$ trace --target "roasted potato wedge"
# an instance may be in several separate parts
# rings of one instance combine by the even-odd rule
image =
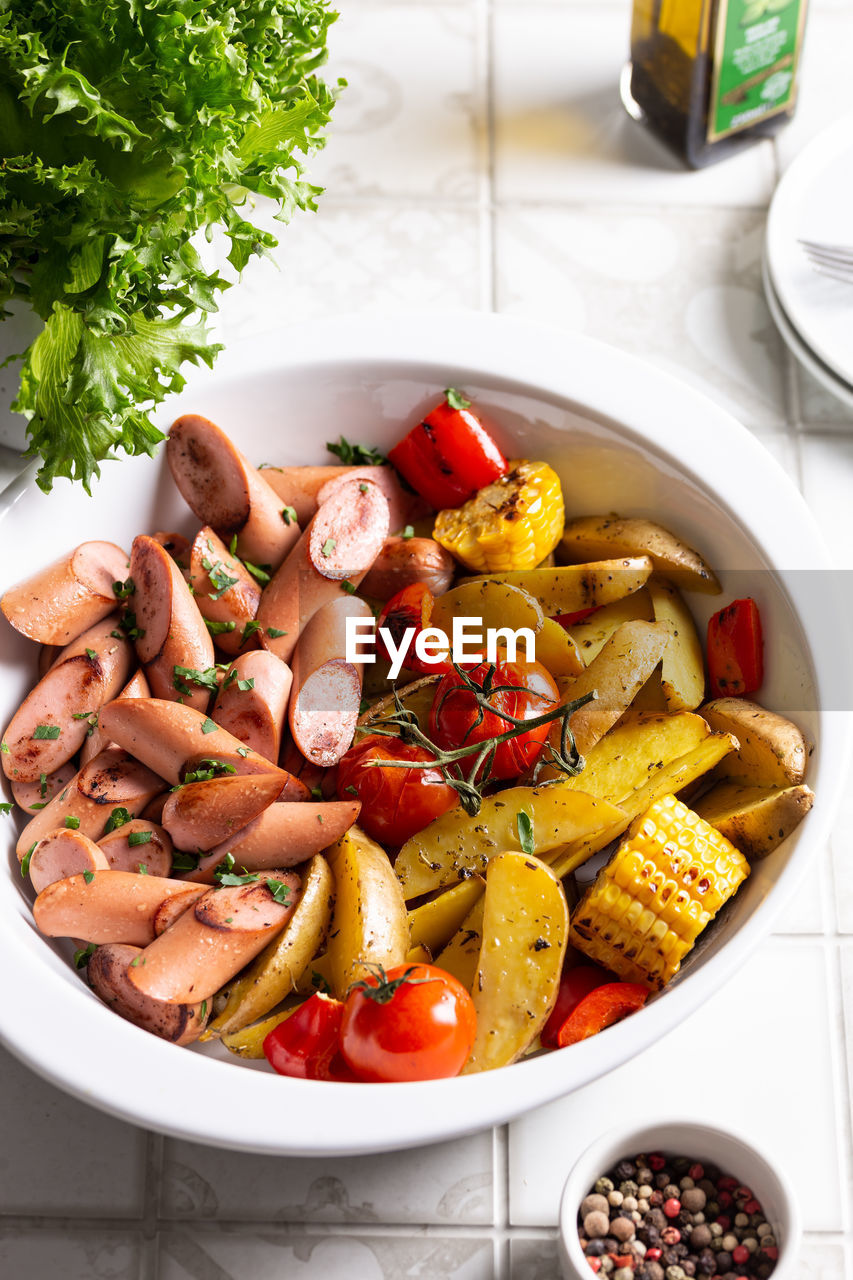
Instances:
[[[461,927],[468,914],[482,896],[485,882],[479,877],[471,877],[445,890],[429,901],[408,912],[411,946],[426,946],[434,956],[445,947],[453,936]]]
[[[231,985],[225,1007],[210,1024],[202,1038],[207,1039],[243,1028],[265,1015],[295,990],[297,981],[324,941],[331,920],[334,897],[334,880],[328,863],[321,853],[312,857],[303,875],[302,892],[298,903],[283,932],[271,942],[242,975]]]
[[[399,689],[397,695],[403,707],[414,712],[422,728],[426,728],[435,690],[440,677],[438,674],[424,676]],[[395,694],[391,691],[367,708],[358,720],[358,726],[367,730],[373,724],[384,716],[395,714],[396,708]]]
[[[327,948],[334,992],[338,998],[344,998],[353,982],[369,975],[371,964],[390,968],[404,961],[409,947],[408,919],[401,887],[385,851],[354,825],[326,854],[335,879],[335,901]]]
[[[681,588],[713,594],[719,593],[720,586],[715,574],[699,554],[666,529],[645,518],[623,518],[616,515],[582,517],[569,522],[557,550],[557,558],[562,563],[576,564],[607,557],[625,557],[648,556],[653,562],[655,570]]]
[[[665,713],[667,709],[661,681],[661,664],[658,664],[652,674],[636,695],[618,723],[626,722],[636,716],[652,713],[656,714]]]
[[[543,857],[560,878],[572,872],[613,840],[621,836],[630,824],[656,800],[670,792],[677,793],[690,783],[717,766],[722,759],[737,748],[737,740],[730,735],[711,733],[693,749],[666,764],[646,782],[628,795],[618,807],[622,814],[621,818],[598,832],[576,838],[562,849],[547,853]]]
[[[544,618],[542,604],[521,585],[486,577],[462,583],[435,599],[429,625],[441,629],[450,637],[454,617],[482,618],[482,630],[485,637],[486,630],[508,628],[514,631],[525,627],[536,634],[541,630]]]
[[[583,671],[585,663],[572,636],[558,623],[551,618],[545,617],[542,629],[535,637],[535,658],[555,677],[575,677]]]
[[[505,852],[493,859],[487,873],[481,948],[471,994],[477,1011],[477,1032],[471,1053],[462,1070],[462,1075],[493,1069],[515,1061],[538,1035],[556,1000],[568,937],[569,915],[563,889],[553,872],[538,859],[522,853]]]
[[[650,597],[646,586],[640,589],[623,598],[598,608],[592,615],[569,628],[569,633],[576,643],[584,662],[588,666],[597,655],[610,637],[623,623],[636,620],[655,621]]]
[[[578,565],[512,571],[466,580],[466,584],[485,581],[505,583],[521,588],[538,600],[546,616],[575,612],[587,608],[596,608],[620,599],[640,589],[652,574],[652,561],[644,555],[634,557],[629,556]]]
[[[568,789],[577,789],[619,805],[669,763],[679,758],[700,744],[711,733],[707,723],[700,715],[686,712],[674,715],[648,714],[638,716],[610,730],[587,754],[582,772],[561,784]]]
[[[745,698],[719,698],[707,703],[699,710],[714,730],[735,735],[739,743],[738,752],[724,759],[718,770],[718,776],[734,779],[750,785],[784,788],[804,782],[809,752],[803,733],[790,721]]]
[[[485,898],[484,893],[467,914],[459,928],[437,957],[435,963],[441,968],[452,974],[467,990],[472,991],[476,976],[482,941]]]
[[[568,685],[561,685],[561,698],[564,704],[594,691],[597,697],[570,716],[570,724],[578,751],[585,756],[619,719],[656,667],[670,639],[668,629],[662,624],[635,621],[625,623],[616,631],[582,674]],[[560,776],[554,765],[546,765],[538,772],[538,780],[549,780]],[[560,727],[557,721],[551,731],[551,743],[556,749],[560,740]]]
[[[534,852],[539,854],[607,827],[622,816],[617,808],[606,801],[592,798],[577,790],[565,790],[555,785],[543,787],[515,787],[484,799],[479,813],[472,818],[459,805],[437,818],[402,846],[394,867],[407,901],[485,871],[491,858],[503,851],[521,851],[517,822],[519,812],[524,811],[532,820]]]
[[[287,1009],[275,1012],[259,1022],[232,1032],[221,1035],[221,1042],[228,1050],[237,1056],[253,1059],[260,1059],[264,1058],[263,1043],[266,1036],[293,1013],[301,1002],[297,1002]]]
[[[719,783],[691,807],[722,834],[750,860],[763,858],[777,847],[799,824],[813,805],[814,794],[808,786],[802,784],[781,789],[746,786],[732,781]]]
[[[691,711],[700,706],[705,696],[705,673],[702,646],[691,614],[680,592],[667,581],[651,578],[648,588],[656,622],[666,625],[670,632],[670,641],[665,650],[662,659],[661,684],[667,710],[672,712]]]

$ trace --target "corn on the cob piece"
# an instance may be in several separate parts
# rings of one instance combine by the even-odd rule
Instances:
[[[489,573],[533,568],[544,560],[559,542],[563,530],[564,507],[559,478],[546,463],[514,459],[507,474],[482,489],[461,507],[438,512],[433,537],[464,564],[475,571]]]
[[[572,914],[570,943],[624,980],[645,983],[654,990],[663,987],[674,975],[698,936],[751,872],[747,860],[728,840],[670,793],[655,801],[636,822]]]

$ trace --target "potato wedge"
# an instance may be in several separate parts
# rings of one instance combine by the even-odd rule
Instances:
[[[621,812],[606,801],[592,798],[579,791],[563,790],[559,784],[545,787],[515,787],[484,799],[479,813],[471,818],[460,805],[437,818],[403,845],[394,867],[407,901],[485,871],[491,858],[504,850],[522,851],[516,822],[519,812],[524,811],[532,818],[534,851],[538,855],[602,829],[621,817]]]
[[[733,734],[739,741],[738,753],[723,760],[717,775],[752,785],[783,788],[803,782],[806,773],[809,751],[803,735],[795,724],[755,703],[742,698],[721,698],[707,703],[699,710],[714,730]]]
[[[240,1057],[252,1059],[264,1059],[263,1042],[266,1036],[300,1007],[298,1002],[285,1010],[275,1012],[261,1021],[241,1029],[222,1035],[221,1042],[230,1052]]]
[[[584,670],[584,660],[581,656],[575,640],[562,626],[551,618],[545,617],[542,629],[535,637],[535,658],[555,677],[575,677]]]
[[[777,847],[799,824],[813,805],[814,794],[808,786],[802,784],[781,789],[745,786],[736,782],[721,782],[691,807],[697,813],[724,835],[750,860],[763,858]]]
[[[486,581],[506,583],[523,589],[538,600],[545,614],[551,616],[605,605],[629,595],[641,588],[652,574],[652,561],[645,555],[607,559],[578,565],[511,571],[495,575],[483,575],[474,579],[467,579],[465,584]]]
[[[668,627],[671,637],[662,657],[661,683],[667,711],[691,711],[700,706],[705,696],[705,672],[702,646],[691,614],[680,592],[668,582],[652,577],[648,587],[656,621]]]
[[[225,1007],[210,1024],[201,1039],[207,1039],[242,1029],[266,1014],[295,990],[297,981],[325,939],[331,919],[334,899],[334,880],[328,863],[321,853],[312,857],[304,872],[301,897],[283,932],[271,942],[242,975],[231,985]]]
[[[562,849],[544,854],[543,858],[561,879],[572,872],[612,841],[622,835],[629,825],[656,800],[670,792],[677,793],[694,780],[713,769],[727,755],[737,749],[737,740],[728,734],[711,733],[693,749],[664,765],[642,786],[631,792],[619,806],[622,818],[596,833],[576,838]]]
[[[436,965],[450,973],[470,992],[473,988],[476,976],[482,942],[485,899],[484,893],[467,914],[457,931],[436,958]]]
[[[567,789],[577,789],[620,806],[635,791],[642,786],[667,764],[677,759],[700,744],[711,733],[707,723],[700,715],[686,712],[674,715],[648,714],[638,716],[610,730],[587,754],[583,771],[574,778],[566,779],[562,785]]]
[[[429,625],[438,628],[451,637],[454,617],[482,618],[482,630],[484,637],[487,630],[505,628],[515,631],[525,627],[536,635],[542,628],[544,617],[541,603],[521,585],[486,577],[462,583],[435,599]]]
[[[655,621],[650,597],[646,586],[623,598],[598,608],[592,615],[569,628],[569,633],[576,643],[586,665],[590,664],[613,633],[625,622],[637,620]]]
[[[557,550],[557,557],[560,562],[574,564],[607,557],[625,557],[648,556],[653,560],[655,570],[683,589],[718,594],[721,588],[715,574],[699,554],[666,529],[645,518],[624,518],[617,515],[582,517],[569,522]]]
[[[397,696],[404,707],[414,712],[421,727],[426,728],[430,709],[434,695],[435,687],[440,679],[440,675],[426,675],[397,690]],[[391,691],[367,708],[358,720],[358,726],[367,729],[378,720],[385,716],[393,714],[396,710],[395,694]]]
[[[658,664],[670,638],[668,630],[663,624],[635,621],[625,623],[613,634],[596,657],[581,675],[567,686],[561,684],[561,699],[564,704],[594,691],[597,697],[570,716],[570,724],[578,751],[585,756],[618,720]],[[538,771],[537,780],[545,781],[560,777],[555,765],[545,765]],[[550,743],[556,749],[560,740],[560,725],[557,721],[551,730]]]
[[[387,969],[404,962],[409,946],[408,920],[401,887],[385,851],[354,825],[326,854],[335,879],[335,902],[327,947],[334,994],[343,999],[353,982],[370,974],[369,964],[380,965]]]
[[[636,695],[618,723],[625,722],[637,716],[649,713],[658,714],[667,712],[667,708],[661,681],[661,664],[658,664],[652,674]]]
[[[410,911],[408,915],[411,946],[423,945],[436,956],[461,927],[466,917],[482,896],[485,882],[479,877],[471,877],[442,892],[435,898]]]
[[[539,860],[525,854],[504,852],[491,861],[486,879],[482,941],[472,993],[477,1013],[477,1031],[471,1052],[461,1074],[470,1074],[507,1065],[520,1057],[542,1028],[556,1000],[568,937],[569,915],[563,889],[553,872]]]

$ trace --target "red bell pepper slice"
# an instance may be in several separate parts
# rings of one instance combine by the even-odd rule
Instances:
[[[266,1058],[277,1073],[292,1077],[316,1080],[353,1081],[357,1078],[351,1071],[340,1054],[340,1029],[344,1004],[318,991],[265,1037],[262,1047]]]
[[[568,613],[556,615],[552,619],[564,628],[568,629],[590,616],[599,610],[603,606],[595,606]]]
[[[507,472],[509,465],[495,442],[470,409],[470,402],[452,389],[447,389],[444,401],[435,408],[388,453],[389,460],[409,484],[436,510],[459,507],[480,489]]]
[[[642,1007],[650,994],[644,985],[624,982],[612,982],[596,988],[583,998],[560,1028],[557,1041],[559,1047],[565,1047],[590,1037]]]
[[[763,681],[763,641],[760,614],[753,598],[738,599],[712,616],[709,622],[707,640],[707,659],[712,697],[742,696],[758,691]]]
[[[600,986],[612,983],[612,977],[602,968],[589,964],[575,964],[563,970],[556,1002],[540,1034],[541,1044],[546,1047],[557,1047],[560,1029],[577,1006],[591,991]]]

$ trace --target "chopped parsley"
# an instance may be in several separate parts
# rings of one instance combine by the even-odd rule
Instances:
[[[328,538],[321,548],[321,553],[323,556],[328,558],[332,553],[336,546],[336,539]]]
[[[36,726],[31,739],[38,740],[55,740],[59,738],[61,733],[61,728],[57,725],[40,724]]]
[[[236,748],[237,754],[244,758],[248,757],[250,753],[250,749],[244,746]]]
[[[145,635],[145,629],[138,627],[135,613],[126,610],[119,623],[120,630],[110,632],[111,636],[119,639],[126,638],[131,640],[140,638]]]
[[[353,596],[356,592],[356,588],[353,583],[346,579],[341,581],[341,586],[345,593]]]
[[[214,879],[220,887],[236,887],[258,882],[261,877],[256,873],[251,873],[244,869],[243,875],[232,873],[235,862],[233,855],[229,852],[213,872]]]
[[[94,880],[95,876],[95,872],[89,870],[82,872],[84,881],[88,886]]]
[[[90,660],[97,660],[97,654],[95,650],[89,647],[86,648],[86,653]]]
[[[153,833],[149,830],[140,830],[129,833],[127,838],[128,846],[134,847],[146,844],[151,841]],[[145,873],[147,874],[147,868]]]
[[[13,802],[0,802],[0,814],[9,815],[12,811],[14,806]]]
[[[173,665],[173,685],[177,692],[187,695],[191,693],[190,683],[207,689],[215,693],[219,691],[218,671],[222,668],[216,665],[204,670],[194,669],[177,665]]]
[[[181,871],[188,872],[196,870],[200,860],[200,855],[185,851],[175,850],[173,857],[172,868],[173,872]]]
[[[47,779],[47,773],[41,772],[39,778],[39,791],[40,795],[43,799],[46,797],[48,784]]]
[[[218,600],[227,591],[239,581],[238,577],[231,577],[226,573],[221,561],[214,562],[208,557],[202,557],[202,566],[207,573],[210,581],[215,589],[208,597],[212,600]]]
[[[125,807],[120,806],[113,809],[105,825],[104,834],[107,834],[132,821],[132,816]]]
[[[535,843],[533,831],[533,823],[529,815],[523,811],[518,811],[516,820],[520,846],[522,851],[526,854],[531,855],[535,855]]]
[[[297,513],[295,507],[286,504],[282,509],[281,514],[283,520],[286,525],[297,522]]]
[[[406,525],[402,533],[402,537],[404,540],[408,540],[414,537],[414,527],[410,524]]]
[[[210,634],[214,636],[225,633],[233,632],[236,628],[236,622],[232,620],[226,622],[216,621],[205,619],[205,623]]]
[[[80,818],[75,815],[66,815],[64,822],[64,828],[71,830],[77,830],[80,826]]]
[[[277,903],[284,906],[289,905],[290,895],[290,887],[286,884],[279,880],[267,879],[265,882],[267,888]]]
[[[0,752],[6,754],[10,753],[10,749],[6,741],[2,740],[0,743]]]
[[[202,733],[206,735],[216,731],[218,727],[214,721],[210,718],[206,717],[201,727]]]
[[[86,947],[75,951],[73,955],[73,961],[76,969],[82,969],[86,967],[90,958],[94,954],[97,949],[97,944],[89,943]]]
[[[25,879],[29,871],[31,858],[38,842],[36,840],[30,847],[21,862],[21,874]]]
[[[185,785],[195,782],[209,781],[218,776],[233,775],[237,772],[235,767],[223,761],[213,758],[206,758],[198,762],[198,767],[185,775],[182,782],[172,789],[174,791]]]
[[[241,634],[241,640],[243,644],[257,632],[261,630],[261,624],[254,620],[250,620],[245,625]]]
[[[457,390],[453,388],[447,388],[444,393],[447,404],[452,408],[456,410],[462,410],[470,408],[472,402],[467,399]]]
[[[201,1021],[204,1021],[207,1016],[208,1006],[207,1000],[203,1000],[201,1004],[199,1011],[199,1017]]]
[[[260,584],[264,585],[270,582],[272,574],[271,565],[257,566],[244,559],[243,563],[246,569]]]
[[[113,592],[117,599],[121,600],[125,600],[135,593],[136,587],[133,579],[130,577],[123,582],[119,581],[114,582],[112,588]]]
[[[369,489],[369,485],[365,482],[361,482],[359,486],[360,492],[367,493]]]
[[[238,537],[236,531],[232,536],[229,543],[229,553],[232,557],[236,557]]]
[[[282,630],[271,626],[267,628],[267,633],[270,638],[279,638],[287,635],[289,633],[285,630]]]
[[[343,465],[383,465],[387,463],[387,459],[378,448],[358,443],[351,443],[341,434],[337,443],[327,442],[326,449],[340,460]]]

